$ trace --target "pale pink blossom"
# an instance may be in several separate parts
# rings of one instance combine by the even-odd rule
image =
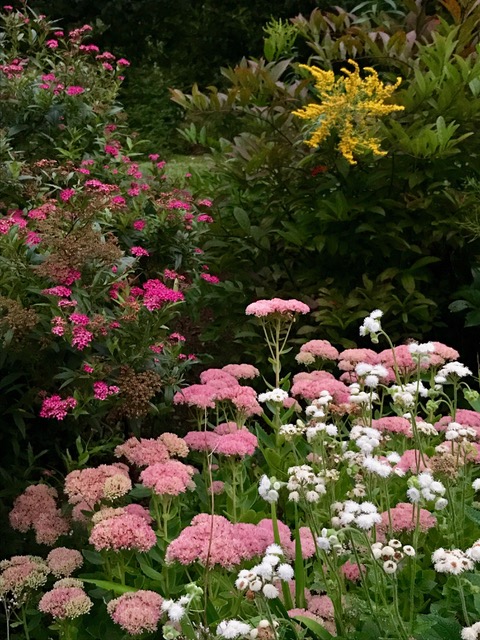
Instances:
[[[140,477],[143,484],[151,489],[158,495],[171,495],[176,496],[194,487],[192,477],[196,471],[193,467],[176,460],[169,460],[164,463],[157,463],[148,467],[141,472]]]
[[[140,438],[132,437],[124,443],[116,447],[114,451],[116,457],[120,457],[124,456],[129,462],[140,467],[148,466],[153,464],[166,462],[170,457],[168,449],[164,442],[160,438],[152,439]]]
[[[81,615],[88,613],[93,605],[93,603],[82,588],[78,587],[59,587],[45,593],[40,600],[38,607],[41,612],[50,614],[56,619],[62,620],[75,618]]]
[[[246,315],[255,315],[256,317],[279,316],[290,316],[293,314],[298,313],[305,314],[310,312],[310,308],[305,304],[295,299],[285,300],[277,298],[274,298],[270,300],[260,300],[249,305],[247,307],[245,311]]]
[[[145,633],[152,633],[156,631],[162,614],[161,606],[164,599],[155,592],[147,590],[139,590],[135,592],[128,592],[110,601],[107,606],[107,610],[114,622],[120,626],[123,630],[132,635],[139,635]]]
[[[230,364],[223,367],[222,370],[226,372],[238,380],[239,379],[251,379],[260,375],[260,373],[258,369],[252,365],[248,364]]]
[[[52,573],[57,577],[68,577],[77,569],[83,565],[83,558],[81,553],[77,550],[64,547],[58,547],[49,552],[47,559],[47,563]]]
[[[381,432],[389,432],[403,435],[410,438],[413,437],[412,426],[409,420],[400,416],[388,416],[372,420],[371,426]]]
[[[390,529],[390,518],[392,525],[392,531],[396,533],[413,531],[415,529],[417,516],[417,507],[410,503],[399,503],[388,512],[386,511],[381,514],[382,522],[377,527],[378,532],[385,535]],[[437,520],[435,516],[425,509],[420,509],[419,526],[420,531],[425,532],[436,526]]]
[[[145,552],[150,550],[157,542],[156,536],[154,531],[142,516],[133,513],[129,513],[121,509],[115,509],[115,514],[111,517],[107,517],[96,523],[94,525],[90,535],[89,541],[97,551],[106,550],[120,551],[125,549]]]

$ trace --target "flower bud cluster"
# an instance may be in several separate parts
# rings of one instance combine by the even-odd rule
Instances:
[[[372,391],[368,392],[362,391],[359,383],[352,383],[349,387],[350,394],[349,401],[352,404],[357,405],[364,408],[368,410],[372,409],[373,403],[379,399],[378,394]]]
[[[341,552],[343,548],[335,531],[331,529],[329,530],[324,527],[321,531],[321,535],[316,538],[317,548],[328,553],[332,550],[336,552]]]
[[[431,342],[425,343],[419,343],[413,342],[408,345],[408,350],[414,361],[420,364],[429,364],[431,359],[429,355],[435,352],[435,344]]]
[[[260,478],[258,491],[260,496],[268,503],[277,503],[279,496],[279,490],[287,483],[277,481],[275,477],[269,478],[265,474]]]
[[[405,409],[409,409],[414,407],[417,395],[418,396],[425,398],[429,396],[429,391],[420,380],[411,383],[407,383],[403,385],[393,385],[388,389],[392,397],[393,403]]]
[[[300,420],[297,420],[295,424],[285,424],[280,426],[279,430],[279,434],[284,436],[287,441],[291,441],[294,437],[303,435],[307,426]]]
[[[360,328],[359,332],[361,336],[369,336],[373,344],[377,344],[379,340],[378,339],[378,334],[382,329],[380,319],[383,315],[382,311],[377,309],[371,312],[369,316],[365,318],[363,323]]]
[[[382,520],[376,506],[372,502],[367,502],[358,503],[352,500],[348,500],[342,504],[340,502],[332,504],[332,511],[336,514],[332,519],[332,527],[337,528],[351,526],[355,526],[363,530],[369,530],[377,524],[380,524]]]
[[[292,466],[288,470],[289,478],[286,486],[289,493],[289,500],[296,502],[303,498],[310,503],[317,503],[321,496],[326,494],[325,481],[324,477],[314,473],[313,469],[307,465]]]
[[[480,636],[480,622],[477,622],[472,625],[468,627],[463,628],[461,632],[461,640],[477,640]]]
[[[225,620],[221,621],[217,627],[216,631],[216,635],[226,639],[227,640],[232,640],[236,638],[247,636],[251,632],[252,628],[249,624],[243,622],[235,619],[230,620]]]
[[[278,403],[282,403],[289,397],[287,392],[283,390],[278,388],[274,388],[273,390],[262,393],[258,395],[258,401],[262,403],[271,402]]]
[[[325,409],[328,405],[333,399],[329,392],[325,390],[320,392],[319,397],[313,400],[311,404],[307,406],[305,412],[308,417],[312,419],[320,419],[324,418],[325,414]]]
[[[375,559],[380,562],[383,562],[383,570],[388,574],[393,574],[397,571],[399,564],[405,557],[414,557],[416,553],[415,549],[410,545],[403,545],[399,540],[391,539],[385,544],[381,542],[372,543],[372,554]]]
[[[446,491],[445,486],[439,481],[435,481],[431,473],[427,471],[416,476],[412,476],[408,481],[408,485],[407,496],[410,502],[423,504],[428,503],[434,503],[435,510],[442,510],[448,505],[448,501],[443,497]]]
[[[260,563],[249,570],[246,569],[239,572],[235,585],[240,591],[248,590],[254,593],[260,592],[268,599],[272,599],[278,597],[280,592],[276,584],[279,580],[287,582],[292,580],[294,576],[293,568],[287,563],[282,563],[281,558],[284,554],[280,546],[276,544],[272,544],[267,547],[265,555]]]

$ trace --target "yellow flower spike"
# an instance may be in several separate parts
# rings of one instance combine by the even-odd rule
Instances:
[[[294,115],[310,123],[309,138],[304,142],[312,147],[317,147],[336,131],[339,137],[338,150],[350,164],[356,164],[355,156],[369,151],[376,156],[383,156],[387,153],[380,149],[380,140],[373,135],[377,119],[403,109],[403,105],[385,104],[385,100],[390,98],[401,82],[398,77],[395,84],[387,85],[381,82],[375,69],[368,67],[364,67],[365,78],[361,77],[359,64],[353,60],[347,60],[353,71],[342,67],[343,77],[335,78],[334,71],[327,71],[306,65],[299,66],[309,71],[313,77],[319,103],[311,103],[293,112]]]

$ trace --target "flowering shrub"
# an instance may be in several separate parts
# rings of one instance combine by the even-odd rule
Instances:
[[[34,496],[44,494],[52,512],[61,514],[63,524],[56,537],[39,541],[53,548],[42,557],[16,556],[0,564],[0,588],[9,621],[17,620],[30,638],[41,638],[39,615],[46,615],[61,638],[102,637],[121,638],[156,632],[161,628],[164,637],[273,638],[388,638],[430,640],[450,637],[477,638],[479,612],[476,603],[480,511],[474,495],[479,491],[480,425],[479,394],[468,386],[472,375],[455,350],[439,342],[393,344],[383,328],[383,313],[378,309],[364,319],[359,335],[375,344],[386,341],[386,349],[375,351],[369,348],[338,350],[326,340],[307,341],[297,352],[309,369],[290,378],[283,365],[293,324],[309,307],[298,300],[260,300],[246,309],[262,325],[274,377],[260,394],[251,385],[260,372],[246,363],[203,371],[199,382],[176,393],[174,403],[191,407],[192,427],[184,439],[167,432],[156,438],[130,438],[114,450],[121,462],[73,471],[65,478],[62,495],[42,484],[30,486],[16,501],[10,515],[11,527],[24,533],[42,518]],[[337,375],[322,369],[337,363]]]
[[[78,436],[89,440],[89,448],[77,440],[78,462],[68,453],[70,469],[86,464],[90,451],[112,449],[119,433],[159,432],[151,417],[169,413],[170,401],[196,357],[182,332],[190,323],[188,309],[196,306],[201,293],[219,281],[209,270],[201,247],[211,224],[210,201],[174,184],[168,177],[168,167],[157,153],[142,159],[126,128],[116,96],[126,62],[86,41],[92,29],[87,26],[65,33],[56,25],[28,10],[18,11],[5,8],[1,14],[0,85],[6,108],[2,110],[0,128],[3,136],[0,199],[0,323],[2,391],[2,455],[5,469],[24,457],[24,438],[30,440],[29,471],[38,476],[35,460],[49,438],[49,457],[42,466],[55,466],[55,445],[61,450],[72,446]],[[52,510],[46,508],[42,522],[31,523],[39,541],[57,529]],[[22,482],[20,473],[12,472],[11,484]]]

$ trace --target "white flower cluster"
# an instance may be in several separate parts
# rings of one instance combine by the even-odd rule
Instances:
[[[255,593],[260,592],[268,599],[272,599],[278,597],[280,592],[276,585],[279,580],[287,582],[292,580],[294,576],[294,569],[287,563],[282,563],[281,558],[284,554],[280,546],[276,544],[272,544],[267,547],[265,555],[260,563],[249,570],[245,569],[240,571],[235,584],[236,588],[242,591],[249,590]]]
[[[375,392],[369,391],[371,392],[362,391],[360,385],[357,383],[352,383],[349,387],[350,396],[349,398],[349,402],[360,406],[366,409],[370,410],[373,406],[373,402],[378,401],[378,394]]]
[[[373,343],[378,344],[378,334],[381,330],[381,326],[380,319],[383,315],[382,311],[377,309],[371,312],[369,316],[365,318],[363,323],[360,328],[359,332],[361,336],[370,336]]]
[[[479,491],[480,489],[480,478],[479,478],[475,480],[474,480],[472,484],[472,489],[473,487],[474,491]]]
[[[382,436],[380,432],[376,429],[359,425],[354,425],[350,432],[350,440],[354,441],[357,447],[361,450],[364,455],[368,455],[372,453],[375,448],[379,446]]]
[[[392,574],[396,573],[399,564],[405,556],[410,557],[414,557],[416,553],[415,549],[410,545],[403,545],[399,540],[391,539],[385,544],[381,542],[372,543],[372,553],[375,560],[383,562],[383,570],[388,574]]]
[[[331,520],[333,528],[339,528],[349,526],[356,526],[363,530],[368,530],[382,521],[380,514],[378,514],[377,508],[372,502],[366,502],[358,503],[352,500],[348,500],[343,503],[340,502],[332,504],[332,509],[336,514]]]
[[[461,632],[461,640],[477,640],[480,636],[480,622],[477,622],[472,625],[468,627],[463,628]]]
[[[392,473],[392,468],[388,462],[381,461],[376,457],[369,455],[364,457],[362,465],[368,471],[382,478],[388,478]],[[398,461],[395,457],[394,460]]]
[[[415,405],[415,400],[417,395],[421,397],[429,397],[429,391],[420,380],[402,385],[393,385],[388,389],[392,397],[393,403],[403,408],[408,409]]]
[[[278,388],[274,388],[273,390],[262,393],[258,395],[258,401],[262,403],[269,402],[282,403],[289,397],[287,392],[283,390]]]
[[[326,433],[328,436],[335,437],[338,435],[338,428],[335,424],[331,423],[330,424],[324,423],[317,423],[312,426],[306,427],[305,433],[307,440],[310,444],[318,435]]]
[[[466,553],[459,549],[446,550],[442,548],[435,550],[432,556],[432,561],[434,564],[434,570],[440,573],[445,573],[453,575],[459,575],[464,572],[472,570],[474,567],[474,562]]]
[[[322,550],[328,553],[333,550],[338,552],[342,550],[343,548],[337,536],[332,530],[328,530],[324,527],[321,531],[321,535],[316,539],[317,547]]]
[[[446,429],[445,436],[445,440],[451,441],[455,440],[457,441],[462,440],[473,441],[476,439],[477,433],[473,428],[465,426],[459,423],[455,422],[450,422]]]
[[[426,364],[430,362],[430,354],[435,353],[435,347],[434,343],[430,342],[426,343],[419,343],[413,342],[408,345],[408,349],[412,357],[412,359],[420,364]]]
[[[442,510],[448,505],[448,501],[443,497],[446,491],[445,486],[439,481],[435,481],[431,473],[426,471],[416,476],[412,476],[408,481],[407,498],[413,503],[419,503],[434,502],[434,508],[437,510]]]
[[[431,436],[435,436],[439,433],[438,431],[433,424],[423,421],[418,421],[414,424],[416,424],[416,429],[421,433],[425,435]],[[405,418],[408,415],[404,415]]]
[[[325,417],[325,409],[328,405],[333,399],[329,392],[325,390],[320,392],[319,397],[312,401],[312,404],[307,406],[305,411],[307,416],[314,419],[321,419]]]
[[[381,380],[385,381],[388,377],[389,373],[387,369],[382,365],[371,365],[367,363],[358,363],[355,368],[355,372],[358,378],[360,378],[364,386],[371,388],[376,388],[379,384]]]
[[[171,622],[178,622],[182,619],[186,612],[185,607],[191,603],[192,597],[191,595],[186,595],[181,597],[175,601],[171,599],[164,600],[161,605],[161,609],[165,614],[166,612],[168,617]]]
[[[286,484],[283,482],[277,481],[275,477],[269,478],[265,474],[260,478],[258,491],[260,496],[269,503],[275,503],[278,501],[279,495],[278,491]]]
[[[284,436],[286,440],[291,440],[295,437],[304,434],[306,426],[301,420],[297,420],[295,424],[285,424],[280,426],[279,430],[279,434]]]
[[[224,620],[217,625],[216,635],[228,640],[232,640],[236,638],[248,635],[251,631],[252,627],[248,624],[235,619],[230,620]]]
[[[295,502],[299,502],[300,498],[305,498],[306,501],[312,503],[318,502],[320,496],[325,495],[326,491],[324,477],[314,473],[313,469],[307,465],[292,466],[288,470],[289,478],[286,486],[289,492],[289,500]]]
[[[434,379],[435,383],[440,386],[450,381],[456,377],[461,378],[466,377],[472,374],[471,370],[460,362],[449,362],[442,367],[438,372]]]

